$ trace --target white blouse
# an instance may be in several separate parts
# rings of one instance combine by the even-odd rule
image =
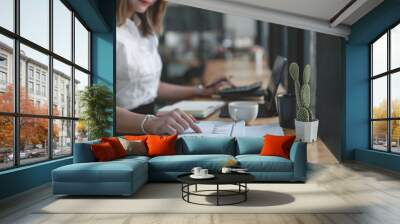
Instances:
[[[129,109],[134,109],[142,105],[148,104],[154,101],[157,96],[158,87],[159,87],[162,66],[162,62],[158,50],[158,39],[156,35],[144,37],[139,30],[135,22],[128,18],[125,23],[119,27],[117,27],[116,42],[116,90],[117,106]]]

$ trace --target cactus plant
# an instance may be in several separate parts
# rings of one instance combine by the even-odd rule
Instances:
[[[296,99],[300,99],[300,90],[299,73],[299,65],[298,67],[297,63],[291,63],[289,67],[289,73],[294,81],[295,87],[295,91]],[[297,108],[301,107],[300,101],[298,100],[296,100],[296,102]]]
[[[289,72],[291,76],[294,81],[295,88],[296,102],[297,107],[296,118],[299,121],[308,122],[313,120],[313,115],[310,108],[311,101],[310,90],[310,84],[309,84],[311,76],[311,69],[310,65],[306,65],[304,68],[303,75],[303,80],[302,85],[300,84],[299,71],[299,67],[297,63],[291,63],[289,67]]]

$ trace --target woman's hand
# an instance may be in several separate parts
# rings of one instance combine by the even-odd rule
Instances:
[[[144,124],[144,128],[148,133],[155,134],[164,135],[162,134],[174,135],[183,133],[186,129],[191,128],[197,133],[201,133],[200,128],[195,124],[196,120],[193,116],[182,111],[178,109],[174,109],[176,110],[169,112],[160,114],[156,117],[148,119]]]

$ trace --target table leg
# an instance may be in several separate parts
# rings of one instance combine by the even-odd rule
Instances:
[[[247,201],[247,194],[248,190],[247,187],[247,183],[245,183],[245,201]]]
[[[217,184],[217,206],[219,206],[219,184]]]
[[[197,184],[195,184],[195,192],[197,192],[198,191]]]

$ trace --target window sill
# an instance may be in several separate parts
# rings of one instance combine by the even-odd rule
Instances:
[[[64,161],[69,160],[71,159],[72,161],[73,156],[67,156],[69,157],[65,157],[57,159],[56,159],[40,162],[34,164],[26,165],[20,167],[12,168],[6,170],[0,171],[0,176],[12,173],[26,170],[42,166],[47,165]]]

